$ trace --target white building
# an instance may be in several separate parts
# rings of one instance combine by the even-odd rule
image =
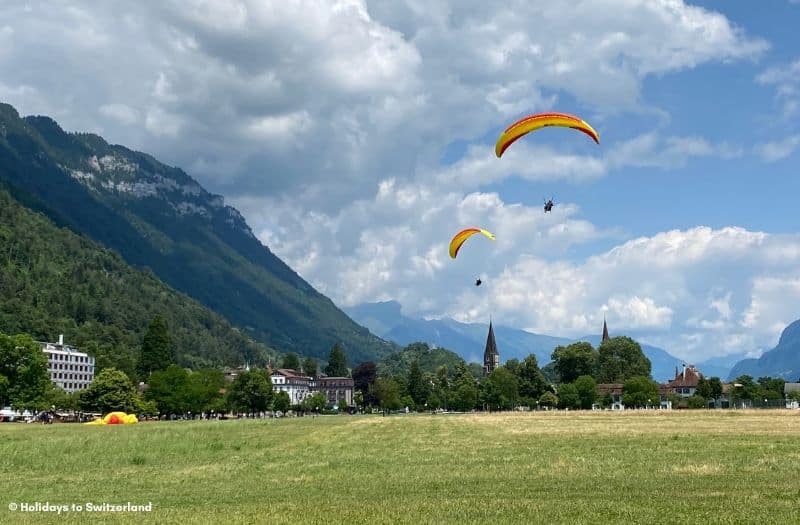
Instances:
[[[311,393],[312,379],[311,377],[300,374],[293,370],[287,369],[279,369],[271,374],[271,381],[275,392],[288,392],[291,405],[300,404]]]
[[[47,356],[48,364],[48,370],[52,383],[69,393],[87,388],[93,382],[95,366],[95,359],[87,354],[79,351],[75,348],[63,343],[63,335],[59,335],[59,343],[41,343],[43,351]]]

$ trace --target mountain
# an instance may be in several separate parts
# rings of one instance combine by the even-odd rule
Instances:
[[[725,381],[733,367],[740,361],[747,358],[745,353],[739,354],[732,354],[724,356],[715,357],[693,364],[702,372],[705,377],[718,377]]]
[[[168,287],[148,271],[136,270],[125,263],[119,255],[67,229],[60,229],[44,216],[20,205],[7,192],[0,189],[0,331],[9,334],[28,333],[40,341],[54,341],[63,333],[67,342],[95,356],[99,368],[114,366],[134,377],[134,368],[142,337],[150,321],[158,314],[165,319],[180,364],[195,368],[265,361],[276,353],[241,333],[220,316],[187,296]]]
[[[450,319],[427,320],[410,318],[402,314],[400,304],[393,301],[375,303],[365,303],[345,309],[356,321],[368,327],[379,336],[405,346],[418,341],[446,348],[455,352],[469,362],[482,362],[488,328],[488,324],[463,323]],[[572,339],[532,333],[527,331],[494,324],[495,338],[503,361],[514,358],[521,360],[533,352],[541,367],[550,362],[553,349],[557,346],[579,341],[587,341],[598,347],[601,335],[591,335],[578,339]],[[644,354],[651,360],[653,378],[661,382],[673,378],[675,366],[680,367],[683,362],[660,348],[641,343]]]
[[[393,341],[403,346],[416,342],[423,342],[454,351],[467,361],[482,363],[489,323],[463,323],[450,319],[425,320],[412,318],[402,315],[399,303],[392,301],[378,303],[365,303],[344,309],[351,317],[385,339]],[[548,363],[553,349],[560,344],[569,344],[569,339],[537,334],[500,325],[494,325],[495,337],[503,361],[514,358],[522,360],[533,352],[540,364]]]
[[[247,332],[251,337],[279,350],[326,359],[333,344],[342,342],[350,363],[376,358],[395,348],[358,325],[259,242],[237,210],[224,204],[223,197],[209,193],[182,170],[165,165],[148,155],[109,143],[94,134],[66,133],[50,118],[39,116],[20,117],[13,107],[0,103],[0,179],[16,199],[28,207],[41,212],[57,224],[84,235],[119,253],[125,261],[139,268],[148,268],[167,284],[201,302]]]
[[[764,353],[757,359],[745,359],[738,362],[730,371],[727,379],[732,380],[742,375],[749,375],[756,379],[764,376],[779,377],[789,381],[800,381],[800,320],[796,320],[786,327],[782,333],[776,347]]]

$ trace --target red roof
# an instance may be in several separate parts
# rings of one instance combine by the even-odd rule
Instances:
[[[676,371],[676,377],[666,384],[671,388],[683,387],[696,388],[700,379],[704,376],[693,365],[689,365],[682,371]]]

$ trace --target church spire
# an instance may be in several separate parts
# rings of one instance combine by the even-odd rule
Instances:
[[[489,328],[484,355],[484,375],[489,375],[493,370],[499,366],[499,355],[493,330],[492,321],[490,320]]]
[[[604,315],[604,320],[602,337],[602,341],[605,341],[610,339],[608,332],[608,330],[606,320]]]

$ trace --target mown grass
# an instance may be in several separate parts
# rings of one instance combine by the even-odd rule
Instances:
[[[797,411],[738,411],[555,413],[482,415],[348,416],[252,421],[142,423],[136,426],[96,427],[77,425],[0,424],[0,523],[432,523],[796,523],[800,521],[800,416]],[[152,513],[75,513],[61,514],[10,512],[7,503],[40,502],[58,503],[153,503]]]

